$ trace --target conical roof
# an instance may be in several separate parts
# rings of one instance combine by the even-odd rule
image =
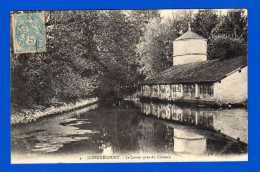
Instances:
[[[188,31],[176,39],[174,40],[176,41],[180,40],[193,39],[206,39],[204,38],[196,33],[195,33],[190,30],[188,30]]]

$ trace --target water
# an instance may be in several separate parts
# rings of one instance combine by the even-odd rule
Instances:
[[[71,162],[78,162],[88,155],[155,155],[169,155],[172,159],[178,157],[185,162],[185,157],[199,156],[202,157],[210,157],[214,156],[227,157],[231,155],[243,155],[247,153],[247,111],[244,109],[234,109],[222,110],[162,104],[144,103],[135,105],[129,102],[122,102],[119,106],[111,105],[95,105],[73,112],[57,116],[48,117],[37,122],[12,128],[12,162],[36,162],[43,161],[54,162],[52,161],[62,162],[65,157],[69,158]],[[163,108],[166,112],[161,112]]]

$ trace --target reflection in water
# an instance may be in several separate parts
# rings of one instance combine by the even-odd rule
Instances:
[[[228,136],[232,137],[235,139],[239,138],[243,142],[247,143],[248,140],[247,135],[247,113],[246,109],[241,108],[229,109],[222,109],[206,108],[172,104],[165,104],[145,103],[141,103],[141,111],[146,115],[151,115],[155,117],[161,119],[165,119],[177,122],[188,125],[194,126],[205,129],[209,129],[213,130],[220,131]]]
[[[165,105],[143,104],[140,109],[128,102],[124,102],[119,106],[93,105],[84,109],[63,115],[50,117],[28,125],[16,126],[12,128],[12,156],[18,154],[26,155],[37,154],[51,154],[55,155],[86,154],[112,155],[119,154],[158,154],[163,153],[172,155],[187,154],[201,154],[206,155],[229,154],[247,153],[247,145],[214,131],[216,126],[224,130],[230,127],[222,127],[230,124],[221,124],[217,121],[222,119],[215,116],[217,112],[209,109],[204,111],[200,110],[195,111],[191,109],[178,107],[174,105]],[[155,114],[157,118],[169,119],[202,127],[211,130],[205,130],[162,120],[147,117],[143,113],[150,115]],[[231,132],[237,132],[236,128]]]
[[[157,117],[158,118],[171,120],[184,123],[203,127],[209,129],[213,128],[213,116],[215,112],[205,109],[204,110],[198,109],[193,109],[190,107],[186,107],[180,106],[173,104],[164,104],[146,103],[142,103],[141,109],[144,114],[149,115],[153,115]]]
[[[192,132],[188,132],[184,130],[176,129],[175,128],[174,139],[174,145],[175,143],[174,150],[176,152],[187,153],[202,154],[206,152],[207,148],[207,144],[206,140],[207,140],[205,136]]]
[[[15,145],[11,148],[15,151],[24,152],[28,151],[35,152],[43,152],[48,153],[57,151],[61,148],[66,144],[69,143],[89,139],[88,135],[93,134],[99,132],[94,130],[79,130],[76,126],[80,124],[88,124],[88,120],[78,120],[77,117],[81,114],[97,108],[98,104],[95,104],[83,109],[79,110],[75,112],[66,114],[66,116],[52,116],[54,117],[44,119],[36,123],[29,124],[21,126],[16,127],[12,130],[12,134],[13,138],[12,139],[16,142],[11,142]]]

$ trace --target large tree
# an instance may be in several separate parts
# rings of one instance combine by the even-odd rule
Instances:
[[[192,20],[191,24],[192,30],[207,39],[211,36],[212,29],[213,30],[215,28],[219,21],[217,20],[219,20],[217,15],[214,11],[210,10],[199,10],[199,12],[195,14],[195,15]]]
[[[99,17],[98,22],[100,26],[98,32],[96,36],[96,40],[98,44],[99,58],[103,63],[106,67],[106,71],[104,74],[103,80],[101,81],[103,85],[98,89],[100,89],[99,93],[104,97],[108,97],[107,93],[108,94],[112,94],[113,97],[117,92],[119,88],[122,94],[122,87],[132,85],[143,77],[137,71],[139,65],[137,62],[138,57],[135,51],[135,47],[144,31],[144,26],[147,19],[142,17],[138,16],[136,11],[104,11]],[[142,11],[137,12],[142,14]]]
[[[227,12],[227,14],[220,17],[219,22],[213,30],[212,33],[214,35],[224,35],[229,37],[238,38],[239,38],[245,41],[246,43],[247,39],[247,18],[246,11],[244,10],[231,10]]]
[[[98,85],[98,79],[103,70],[97,59],[96,44],[94,38],[96,28],[95,21],[98,13],[94,11],[85,12],[77,11],[57,11],[55,12],[49,12],[49,19],[46,23],[47,31],[47,52],[16,55],[12,54],[12,100],[14,103],[27,105],[38,104],[47,104],[52,102],[53,98],[56,98],[62,101],[71,101],[80,98],[92,95]]]
[[[141,71],[146,77],[150,77],[155,75],[171,66],[172,66],[172,62],[173,44],[173,40],[182,34],[187,31],[188,27],[189,18],[185,15],[185,16],[178,18],[169,18],[163,21],[159,18],[155,18],[150,21],[146,26],[145,32],[138,45],[136,50],[140,57],[139,62],[141,66]]]
[[[208,55],[209,59],[222,58],[230,58],[238,56],[246,56],[247,54],[247,15],[244,13],[247,11],[241,10],[231,10],[227,12],[227,14],[219,17],[219,22],[213,30],[212,29],[211,37],[208,42],[209,47],[208,50]]]

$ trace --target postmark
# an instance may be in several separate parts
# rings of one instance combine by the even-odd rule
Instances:
[[[42,52],[46,51],[46,31],[44,17],[44,13],[42,12],[40,13],[31,13],[13,14],[12,19],[13,37],[13,41],[14,53],[31,53]]]

